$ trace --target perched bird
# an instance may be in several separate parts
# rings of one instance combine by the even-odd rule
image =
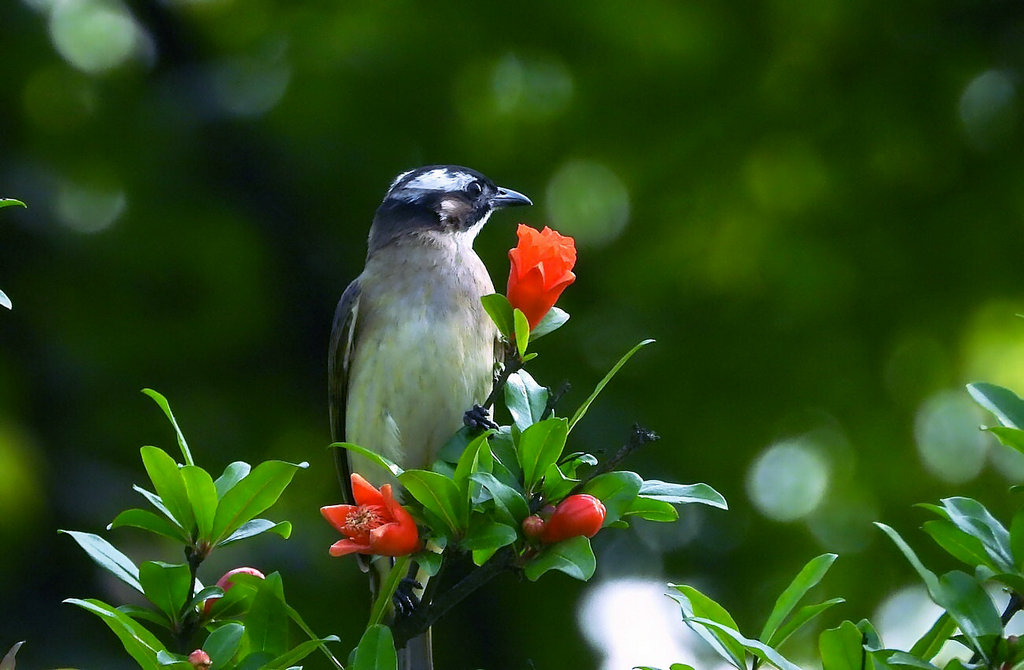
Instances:
[[[495,292],[488,273],[471,245],[496,208],[532,204],[529,198],[513,190],[497,187],[489,178],[470,168],[439,164],[404,172],[395,178],[377,210],[370,229],[364,270],[345,290],[335,312],[328,359],[330,421],[333,440],[358,444],[406,468],[429,468],[442,445],[461,427],[465,413],[486,398],[492,385],[498,332],[481,305],[480,296]],[[350,452],[338,458],[343,488],[348,486],[349,472],[357,472],[377,486],[389,482],[389,475],[364,457]],[[429,649],[426,662],[407,662],[403,668],[429,668]]]

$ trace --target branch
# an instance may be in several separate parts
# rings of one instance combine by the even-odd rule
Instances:
[[[634,452],[644,446],[659,440],[660,436],[653,431],[646,429],[636,422],[626,443],[609,459],[590,472],[572,489],[568,495],[576,494],[590,481],[598,476],[615,470],[617,466]]]

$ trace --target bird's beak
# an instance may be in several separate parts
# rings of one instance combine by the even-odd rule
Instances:
[[[533,205],[532,201],[526,196],[513,190],[502,187],[499,187],[495,195],[490,200],[491,205],[495,208],[526,205]]]

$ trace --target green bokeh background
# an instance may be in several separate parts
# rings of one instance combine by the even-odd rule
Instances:
[[[954,494],[977,496],[1004,515],[1011,506],[1006,484],[1024,480],[1021,462],[993,449],[973,428],[986,418],[970,406],[962,384],[979,378],[1024,390],[1024,268],[1024,164],[1019,83],[1024,60],[1024,8],[1017,2],[689,2],[349,3],[272,0],[8,0],[0,8],[0,193],[31,205],[0,210],[0,285],[15,303],[0,325],[0,648],[26,638],[18,667],[132,668],[101,621],[60,602],[65,597],[127,598],[57,527],[100,532],[119,510],[139,502],[129,485],[145,480],[137,450],[144,443],[174,448],[172,431],[139,388],[155,387],[169,398],[201,464],[216,472],[233,459],[310,461],[270,517],[295,522],[290,541],[271,536],[226,549],[203,566],[206,581],[239,564],[283,572],[287,594],[318,632],[339,634],[348,650],[367,615],[363,579],[353,562],[327,557],[333,535],[316,510],[338,500],[327,445],[325,353],[334,301],[361,268],[370,216],[394,174],[425,163],[465,163],[534,198],[535,208],[496,214],[476,245],[500,287],[517,220],[555,227],[579,240],[578,279],[560,303],[574,319],[539,346],[534,373],[545,384],[574,383],[564,407],[571,411],[618,356],[643,337],[657,338],[617,378],[573,436],[573,449],[614,450],[637,420],[663,437],[629,465],[649,478],[709,482],[729,498],[731,511],[686,511],[681,525],[602,533],[596,582],[630,575],[696,583],[729,606],[749,635],[757,631],[775,595],[806,559],[827,550],[841,554],[821,593],[849,598],[825,623],[871,615],[883,597],[913,581],[909,568],[869,522],[881,519],[905,532],[937,568],[949,568],[914,530],[924,516],[910,505]],[[533,586],[508,576],[461,607],[434,634],[440,668],[598,668],[601,655],[583,640],[574,606],[587,587],[558,575]],[[783,505],[810,487],[810,512],[787,521],[762,514],[746,483],[758,458],[779,441],[793,441],[825,478],[791,468],[762,474]],[[178,557],[129,528],[107,535],[137,559]],[[927,468],[918,444],[942,447]]]

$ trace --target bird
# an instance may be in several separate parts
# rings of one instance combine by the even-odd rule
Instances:
[[[370,224],[364,270],[346,288],[335,309],[328,355],[328,389],[331,432],[333,441],[354,443],[405,468],[429,469],[440,449],[462,425],[467,411],[479,407],[491,390],[500,349],[498,331],[481,304],[481,297],[495,291],[485,266],[472,247],[475,239],[496,209],[533,204],[526,195],[498,185],[477,170],[455,165],[430,165],[400,173],[391,183]],[[393,476],[361,454],[338,450],[337,462],[342,488],[350,503],[349,474],[356,471],[375,486],[393,482]],[[426,641],[411,640],[400,657],[401,670],[432,669],[428,637]],[[371,570],[371,591],[380,575]]]

